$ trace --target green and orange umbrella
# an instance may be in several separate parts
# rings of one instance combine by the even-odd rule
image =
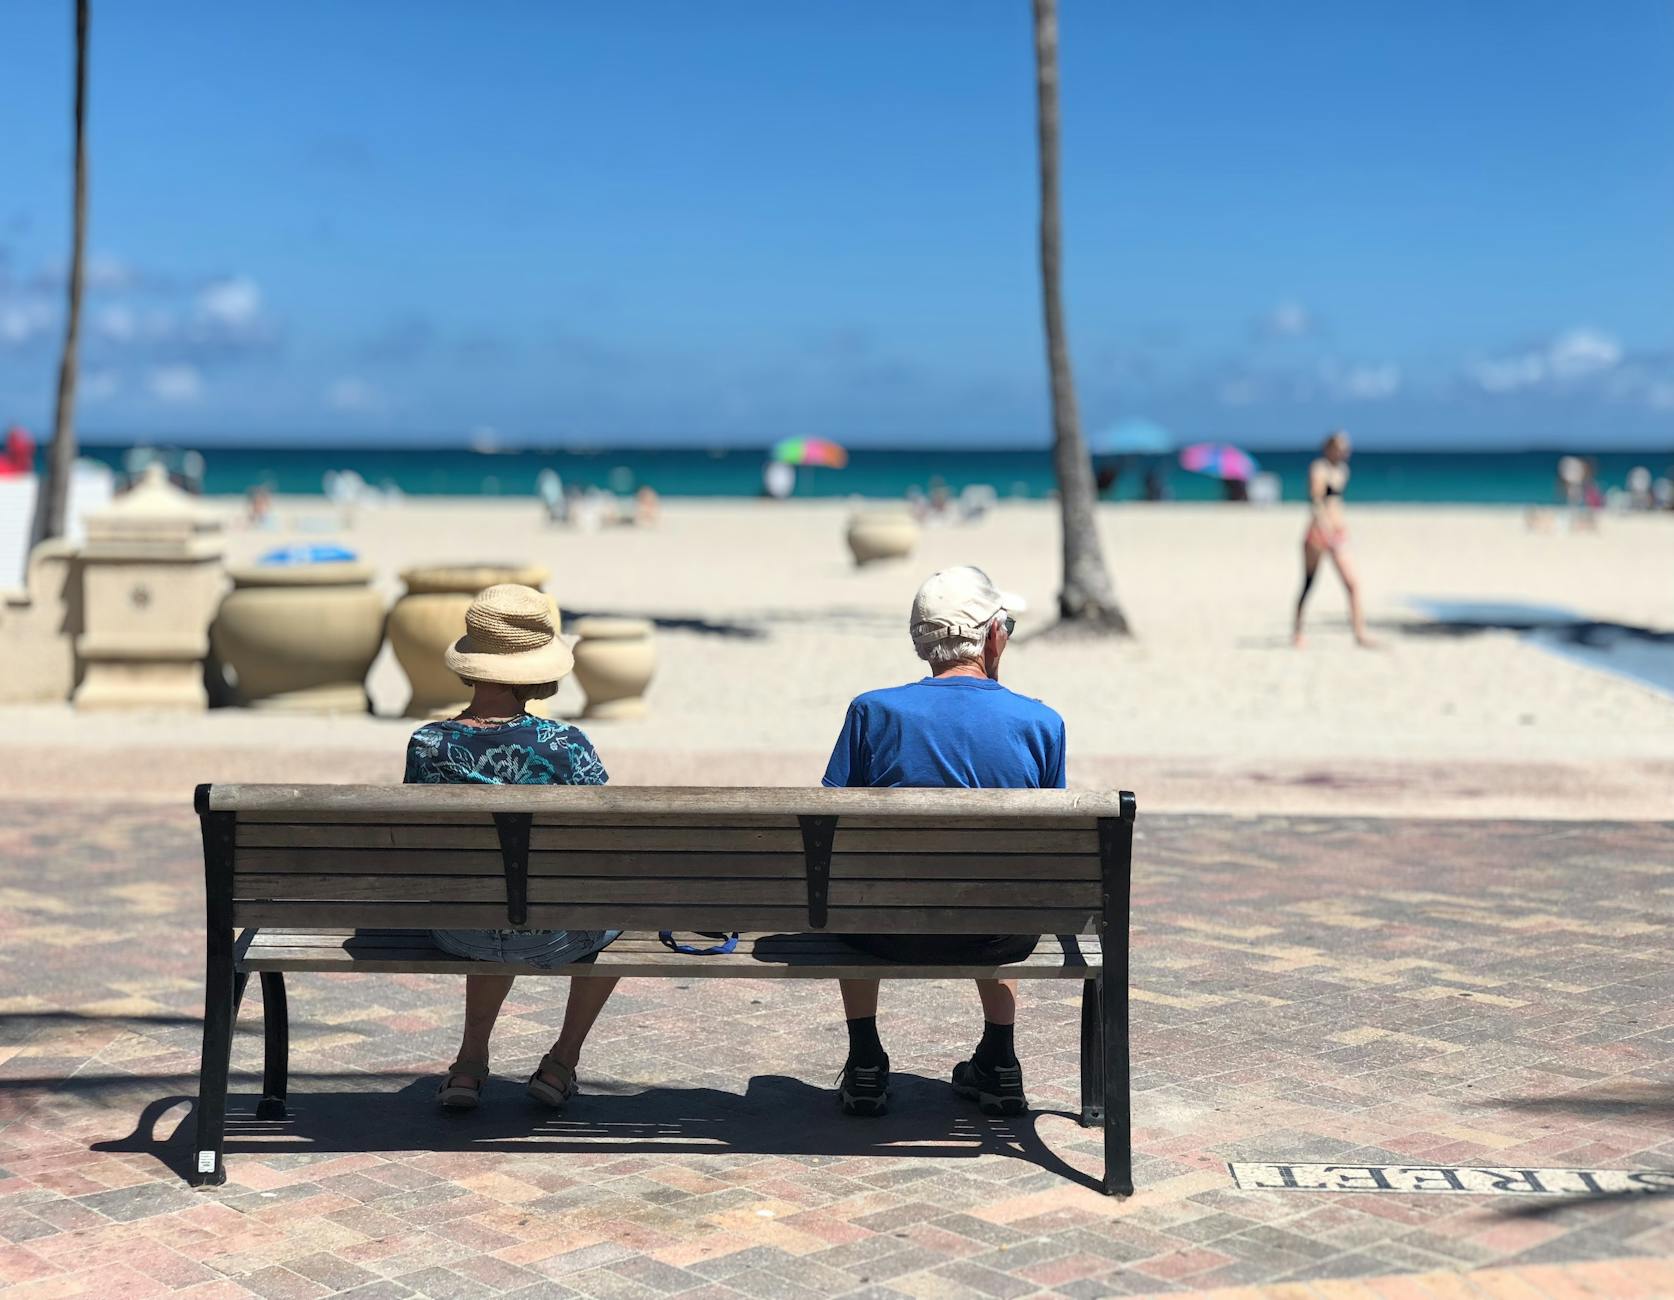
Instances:
[[[816,437],[792,437],[780,441],[771,448],[770,456],[773,461],[799,466],[840,469],[846,467],[848,460],[848,453],[842,446],[830,440]]]

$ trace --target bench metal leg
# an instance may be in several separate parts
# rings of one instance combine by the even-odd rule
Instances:
[[[1080,1123],[1083,1128],[1101,1124],[1104,1116],[1104,1056],[1102,1040],[1101,997],[1101,979],[1084,980],[1081,1008],[1080,1070],[1081,1076],[1081,1102]]]
[[[288,1073],[288,1006],[282,973],[274,971],[260,973],[264,1028],[264,1069],[262,1097],[256,1109],[257,1118],[264,1120],[282,1120],[287,1116],[286,1104]]]
[[[233,937],[229,929],[210,928],[207,947],[205,1004],[199,1092],[195,1116],[196,1134],[188,1180],[192,1186],[213,1186],[225,1183],[223,1156],[226,1098],[232,1036],[238,998],[243,984],[233,971]]]
[[[1127,989],[1124,978],[1122,983],[1104,983],[1101,1000],[1103,1049],[1104,1137],[1105,1169],[1103,1191],[1108,1195],[1131,1195],[1133,1190],[1130,1115],[1129,1034]],[[1125,975],[1127,964],[1124,960],[1112,969]]]

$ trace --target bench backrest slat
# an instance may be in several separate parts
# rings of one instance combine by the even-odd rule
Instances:
[[[200,812],[224,819],[231,836],[229,883],[234,924],[263,926],[501,928],[509,926],[508,851],[526,874],[524,928],[800,930],[809,929],[816,859],[827,873],[825,929],[832,932],[959,933],[1078,933],[1097,929],[1105,907],[1100,825],[1115,809],[1132,814],[1116,797],[1041,791],[684,790],[487,787],[211,787],[200,793]],[[497,813],[521,827],[504,845]]]

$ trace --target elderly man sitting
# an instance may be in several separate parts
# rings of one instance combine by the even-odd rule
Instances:
[[[1013,788],[1062,788],[1065,783],[1065,726],[1058,713],[1038,701],[1017,694],[999,684],[999,664],[1023,601],[998,590],[982,570],[967,566],[936,573],[923,583],[913,602],[910,629],[915,650],[932,674],[916,682],[861,694],[851,704],[824,777],[826,786]],[[1016,980],[978,979],[985,1022],[982,1037],[971,1058],[953,1068],[952,1081],[958,1094],[977,1101],[985,1114],[1014,1115],[1027,1108],[1015,1046]],[[839,1104],[849,1114],[880,1115],[887,1110],[889,1063],[875,1025],[879,983],[876,979],[840,980],[850,1045],[839,1085]],[[1022,960],[1033,951],[1039,936],[968,936],[849,935],[848,942],[872,954],[903,962],[1002,964]]]

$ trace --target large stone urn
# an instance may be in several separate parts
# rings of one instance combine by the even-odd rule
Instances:
[[[572,630],[580,638],[573,647],[575,677],[587,697],[583,717],[603,719],[630,719],[644,717],[647,706],[643,695],[654,673],[655,659],[651,623],[643,619],[599,617],[580,618]]]
[[[856,563],[861,566],[881,560],[906,558],[915,549],[919,535],[919,525],[908,512],[900,510],[863,511],[852,516],[848,524],[847,541]]]
[[[444,664],[443,652],[465,634],[465,615],[473,597],[487,587],[510,582],[539,588],[550,575],[544,566],[484,565],[426,566],[410,569],[401,574],[406,590],[390,611],[386,630],[392,649],[413,688],[405,713],[409,717],[439,717],[456,713],[467,704],[470,692]],[[555,602],[553,608],[555,626],[559,625],[559,612]]]
[[[383,640],[384,604],[369,584],[374,572],[369,566],[355,562],[328,562],[291,565],[257,565],[231,571],[234,588],[223,601],[210,635],[217,657],[236,672],[239,703],[258,708],[323,713],[363,713],[370,708],[364,681]]]
[[[224,585],[220,520],[212,511],[168,482],[161,466],[153,465],[134,488],[87,521],[87,542],[81,555],[83,628],[77,648],[85,672],[72,700],[78,709],[149,709],[202,710],[208,707],[202,665],[208,649],[208,628]]]

